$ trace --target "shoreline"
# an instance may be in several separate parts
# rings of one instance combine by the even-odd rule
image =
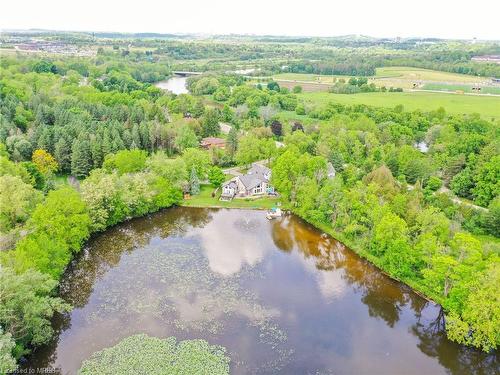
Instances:
[[[297,216],[316,229],[330,236],[337,241],[341,243],[360,257],[378,269],[378,271],[382,273],[391,279],[411,289],[413,292],[427,301],[438,305],[442,308],[442,304],[432,297],[427,295],[413,283],[409,281],[397,278],[386,271],[371,258],[365,250],[360,250],[358,245],[346,239],[341,232],[338,232],[330,228],[323,224],[310,221],[298,214],[291,208],[285,205],[281,208]],[[237,206],[239,205],[232,206],[230,205],[224,206],[213,204],[208,204],[200,203],[192,205],[188,204],[182,204],[186,201],[184,200],[178,204],[179,207],[194,208],[208,208],[227,209],[250,210],[263,211],[269,208],[262,205],[262,206],[247,207]],[[234,201],[230,201],[227,203],[231,203]]]

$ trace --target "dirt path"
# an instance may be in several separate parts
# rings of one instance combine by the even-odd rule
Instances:
[[[440,193],[444,193],[448,195],[453,202],[462,205],[468,206],[478,210],[487,211],[488,211],[488,209],[474,204],[463,200],[455,196],[451,190],[443,186],[437,191]]]

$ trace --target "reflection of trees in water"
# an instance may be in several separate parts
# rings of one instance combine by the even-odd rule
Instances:
[[[379,318],[386,322],[389,327],[394,327],[399,320],[401,312],[407,307],[413,311],[416,317],[416,323],[410,327],[410,332],[419,339],[418,348],[425,354],[438,360],[440,364],[446,368],[453,374],[489,374],[500,373],[500,360],[496,354],[487,355],[483,352],[453,343],[446,336],[444,325],[444,317],[442,311],[429,302],[412,292],[410,288],[389,278],[377,268],[347,249],[337,241],[328,236],[323,236],[316,230],[295,216],[290,216],[280,220],[275,220],[272,225],[272,237],[275,245],[282,251],[291,252],[294,248],[301,252],[305,258],[314,257],[316,268],[320,270],[343,269],[342,278],[356,291],[362,294],[361,300],[367,307],[370,316]],[[426,307],[439,311],[436,319],[432,321],[426,321],[421,314]]]
[[[204,227],[211,219],[211,215],[214,210],[189,208],[172,208],[141,218],[134,219],[118,225],[94,236],[72,263],[63,277],[60,287],[60,296],[76,308],[80,308],[86,305],[92,293],[96,280],[101,277],[111,268],[115,267],[120,261],[123,254],[132,252],[136,248],[146,246],[154,236],[165,238],[172,236],[181,236],[191,227]],[[70,314],[57,314],[53,320],[54,337],[48,344],[38,348],[36,358],[38,363],[30,363],[30,367],[49,367],[56,359],[56,350],[59,340],[60,334],[71,327]]]
[[[271,226],[271,235],[275,246],[279,249],[283,251],[288,253],[293,250],[294,243],[294,239],[292,236],[292,232],[287,224],[289,217],[286,217],[280,220],[273,220]]]
[[[496,374],[500,373],[500,359],[495,353],[487,354],[478,350],[451,342],[446,336],[444,328],[445,323],[443,310],[439,309],[436,318],[430,321],[426,320],[422,315],[419,316],[416,323],[411,327],[411,332],[419,338],[418,348],[425,354],[431,357],[437,358],[440,364],[449,370],[451,374],[457,375],[466,374],[483,375]],[[425,303],[426,307],[430,303]]]
[[[172,236],[181,236],[191,227],[204,227],[211,219],[211,210],[199,209],[173,208],[165,210],[159,213],[142,218],[135,219],[112,228],[94,237],[75,260],[65,275],[61,284],[61,296],[75,307],[81,307],[86,305],[93,289],[96,279],[103,276],[109,269],[116,266],[124,253],[131,253],[134,249],[146,246],[154,236],[165,238]]]

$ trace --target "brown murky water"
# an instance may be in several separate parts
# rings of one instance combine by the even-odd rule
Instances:
[[[30,356],[26,369],[54,367],[64,374],[75,374],[83,360],[94,352],[113,345],[125,337],[141,332],[160,337],[201,338],[226,347],[231,358],[231,371],[235,374],[493,374],[499,371],[499,358],[457,345],[447,340],[442,330],[439,309],[400,284],[393,281],[332,238],[325,236],[293,215],[269,222],[260,211],[175,208],[115,227],[91,240],[64,277],[61,295],[75,306],[71,314],[55,319],[56,339]]]

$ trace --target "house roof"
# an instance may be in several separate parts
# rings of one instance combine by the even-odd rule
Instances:
[[[226,140],[221,138],[211,137],[206,137],[201,140],[200,144],[202,147],[206,147],[223,146],[226,144]]]
[[[235,181],[231,180],[229,181],[228,181],[222,184],[222,187],[227,187],[225,186],[232,188],[237,189],[237,185]]]
[[[270,169],[258,163],[254,163],[250,169],[245,175],[239,176],[240,180],[247,190],[251,189],[257,186],[263,182],[267,182],[268,178],[267,177],[271,171]]]
[[[330,162],[328,162],[327,165],[327,174],[330,175],[335,175],[336,171],[332,163]]]
[[[243,175],[238,177],[247,190],[251,189],[257,186],[263,182],[268,181],[260,174],[246,174],[248,175]]]
[[[260,164],[256,163],[254,164],[253,164],[249,171],[248,170],[247,175],[265,175],[270,173],[271,171],[270,169]]]

